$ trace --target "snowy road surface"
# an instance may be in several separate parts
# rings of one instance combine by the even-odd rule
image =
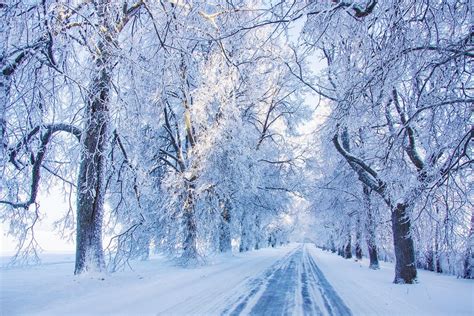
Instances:
[[[231,309],[226,309],[222,314],[237,315],[241,314],[262,315],[293,315],[297,314],[316,315],[351,315],[350,311],[328,282],[308,252],[306,245],[301,245],[269,268],[260,276],[250,281],[247,293],[239,298]]]
[[[474,315],[474,282],[425,271],[419,271],[420,284],[414,285],[392,284],[394,264],[381,262],[381,270],[369,270],[367,261],[346,260],[331,253],[323,251],[310,244],[291,244],[286,246],[230,255],[222,255],[209,259],[208,265],[190,269],[179,268],[162,256],[143,262],[132,262],[133,269],[103,276],[73,276],[74,254],[44,256],[44,264],[27,268],[0,268],[0,315],[322,315],[453,315]]]

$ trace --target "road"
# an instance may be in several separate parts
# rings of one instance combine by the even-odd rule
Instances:
[[[236,301],[223,311],[223,315],[294,315],[352,315],[350,310],[328,282],[307,249],[307,245],[303,244],[279,260],[258,277],[254,278],[248,282],[248,289],[245,295],[240,296]]]
[[[175,265],[164,257],[142,262],[134,262],[134,269],[100,276],[91,275],[73,276],[73,263],[68,256],[53,257],[45,264],[29,268],[7,269],[0,269],[0,314],[11,315],[194,315],[348,315],[352,313],[328,282],[316,264],[314,255],[316,250],[312,244],[290,244],[282,247],[218,256],[206,265],[187,269]]]

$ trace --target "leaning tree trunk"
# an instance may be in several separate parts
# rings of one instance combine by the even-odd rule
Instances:
[[[400,283],[411,284],[416,283],[417,273],[413,240],[411,234],[411,224],[409,216],[407,213],[407,205],[404,203],[399,203],[392,211],[392,225],[394,246],[396,261],[394,283]]]
[[[228,252],[232,250],[231,239],[230,223],[231,219],[229,204],[228,202],[224,203],[222,211],[220,215],[219,232],[219,251],[222,252]]]
[[[77,227],[75,275],[88,271],[100,272],[105,270],[105,264],[102,243],[102,227],[104,212],[105,183],[106,153],[108,140],[109,114],[109,104],[112,75],[115,59],[112,52],[117,36],[114,28],[109,22],[107,9],[108,1],[102,1],[97,6],[97,12],[101,24],[99,28],[102,32],[98,37],[95,54],[95,67],[86,102],[85,115],[85,124],[81,141],[81,154],[78,181],[77,204]]]

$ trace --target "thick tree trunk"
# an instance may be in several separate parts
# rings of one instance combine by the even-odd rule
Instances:
[[[96,7],[101,26],[97,28],[103,31],[99,36],[97,40],[94,71],[89,88],[89,93],[86,100],[85,116],[85,124],[81,141],[82,147],[78,180],[77,205],[77,226],[75,274],[80,274],[87,271],[101,272],[105,270],[105,264],[102,246],[102,227],[104,212],[105,183],[106,153],[108,141],[108,129],[110,121],[108,108],[109,104],[112,76],[115,60],[112,51],[114,47],[117,34],[113,26],[109,25],[110,21],[108,10],[108,1],[103,0],[97,3]]]
[[[404,203],[399,203],[392,211],[392,226],[394,246],[396,261],[394,283],[400,283],[411,284],[416,283],[417,273],[413,240],[411,236],[411,224],[410,219],[407,213],[407,205]]]
[[[224,203],[222,212],[221,213],[219,228],[219,251],[222,252],[230,252],[232,249],[231,238],[230,223],[231,219],[230,210],[228,204],[230,203]]]
[[[102,76],[96,79],[96,86],[92,87],[96,92],[91,98],[86,110],[86,123],[83,134],[81,160],[78,181],[77,206],[77,230],[75,274],[79,274],[87,271],[103,271],[105,268],[102,244],[102,226],[104,211],[103,207],[105,192],[105,185],[104,181],[107,140],[107,131],[109,123],[108,111],[107,107],[110,79],[109,75],[105,74],[106,70],[101,70]]]

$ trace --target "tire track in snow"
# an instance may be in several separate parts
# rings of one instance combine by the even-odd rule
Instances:
[[[248,286],[249,290],[247,294],[242,296],[230,307],[223,311],[222,315],[238,315],[242,314],[259,315],[292,315],[296,314],[311,315],[352,315],[350,310],[329,283],[306,248],[306,245],[301,245],[269,268],[259,277],[249,281]]]
[[[288,259],[286,263],[276,270],[268,280],[268,282],[264,291],[250,312],[251,315],[290,315],[295,308],[295,300],[297,289],[297,277],[303,254],[303,250],[300,246]]]
[[[315,284],[317,281],[315,280],[307,260],[308,254],[309,253],[305,252],[305,259],[302,264],[303,266],[301,277],[301,285],[302,283],[301,293],[303,301],[303,314],[314,315],[323,315],[321,310],[316,303],[315,296],[318,292],[315,288]]]
[[[268,288],[269,283],[274,277],[277,272],[282,270],[295,254],[301,252],[302,246],[300,246],[289,253],[275,263],[271,266],[259,277],[253,279],[249,281],[248,286],[249,289],[247,294],[240,296],[238,299],[222,312],[222,315],[232,315],[230,316],[240,315],[246,308],[249,304],[249,302],[257,297],[257,294],[262,292],[262,286],[265,285],[265,289]]]
[[[313,258],[306,250],[306,245],[305,248],[306,257],[305,264],[307,264],[311,275],[313,279],[312,286],[314,290],[318,290],[323,300],[325,309],[325,314],[330,315],[341,315],[348,316],[352,315],[351,311],[329,283],[322,272],[318,267]]]

